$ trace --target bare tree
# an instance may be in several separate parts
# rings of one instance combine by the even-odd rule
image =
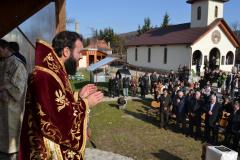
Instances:
[[[70,17],[67,17],[66,20],[66,25],[73,25],[75,23],[75,19]]]
[[[238,21],[237,21],[233,23],[232,24],[231,26],[232,30],[240,42],[240,22]],[[237,48],[236,53],[235,64],[240,64],[240,48]]]
[[[231,26],[234,33],[237,37],[239,40],[240,38],[240,22],[238,21],[237,21],[233,23],[232,24]]]

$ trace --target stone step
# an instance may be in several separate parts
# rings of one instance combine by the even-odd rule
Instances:
[[[86,160],[133,160],[132,158],[126,157],[119,154],[117,154],[110,152],[104,151],[97,149],[87,148],[86,151],[85,156]]]

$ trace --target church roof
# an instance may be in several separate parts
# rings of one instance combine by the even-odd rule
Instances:
[[[188,1],[186,2],[191,4],[198,1],[204,1],[202,0],[186,0]],[[211,1],[224,2],[228,2],[230,0],[213,0]]]
[[[228,32],[227,36],[229,36],[231,41],[235,46],[239,46],[239,42],[235,36],[234,35],[230,28],[227,24],[223,19],[216,19],[213,23],[206,27],[201,27],[191,28],[189,23],[180,24],[176,25],[171,25],[167,27],[163,28],[158,28],[152,29],[145,33],[128,42],[126,46],[133,46],[154,45],[167,45],[186,44],[193,44],[203,37],[203,36],[209,32],[212,28],[221,23],[226,32]]]
[[[185,23],[183,24],[173,25],[163,28],[157,28],[150,30],[147,32],[134,39],[127,44],[128,46],[139,45],[160,45],[179,44],[190,44],[193,42],[205,32],[208,30],[208,27],[200,28],[190,28],[190,23]]]

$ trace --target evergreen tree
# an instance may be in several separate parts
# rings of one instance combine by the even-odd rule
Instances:
[[[151,21],[149,17],[148,17],[144,19],[144,24],[141,28],[140,24],[138,27],[138,36],[139,36],[144,33],[148,31],[153,28],[151,24]]]
[[[109,41],[111,45],[112,50],[113,48],[113,53],[122,53],[124,49],[124,43],[121,39],[117,34],[115,34],[113,29],[109,27],[110,28],[100,29],[98,32],[97,30],[93,32],[93,38],[97,40],[104,40],[108,43]]]
[[[167,12],[166,12],[164,16],[162,24],[159,26],[162,28],[169,26],[170,18]]]

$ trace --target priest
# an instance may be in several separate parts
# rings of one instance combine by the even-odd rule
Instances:
[[[66,160],[80,160],[84,159],[84,155],[87,136],[87,129],[89,109],[103,100],[103,93],[97,90],[96,85],[90,84],[82,88],[80,92],[74,93],[68,80],[68,76],[75,74],[78,65],[78,61],[82,58],[81,52],[83,45],[81,36],[75,32],[63,31],[56,35],[52,42],[52,46],[43,41],[38,40],[36,44],[36,65],[28,81],[28,87],[24,117],[20,141],[19,160],[28,160],[32,159],[43,160],[49,159]]]

